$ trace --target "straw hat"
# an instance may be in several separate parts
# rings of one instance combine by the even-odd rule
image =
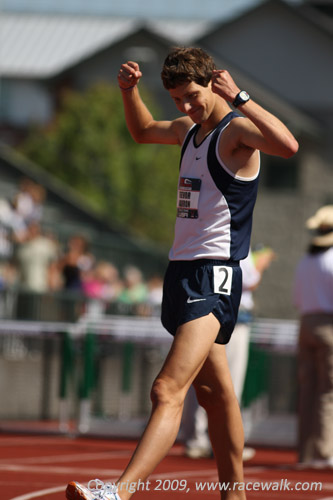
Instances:
[[[306,225],[307,229],[315,230],[315,237],[311,240],[311,244],[317,246],[333,246],[333,205],[327,205],[322,207],[311,217],[307,220]]]

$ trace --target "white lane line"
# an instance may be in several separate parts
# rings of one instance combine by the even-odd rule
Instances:
[[[111,459],[127,457],[133,453],[129,450],[119,450],[116,451],[89,453],[72,454],[49,456],[37,457],[39,456],[33,457],[16,458],[10,459],[10,464],[34,464],[53,463],[78,462],[103,459]],[[8,458],[0,460],[0,468],[2,464],[7,465],[9,462]]]
[[[119,475],[122,473],[122,469],[112,469],[90,468],[62,467],[44,467],[36,466],[14,465],[0,465],[0,469],[9,472],[19,472],[43,474],[48,473],[62,474],[69,475],[67,474],[93,475],[107,476],[110,475]],[[150,475],[152,479],[160,478],[161,479],[169,479],[186,478],[208,476],[216,477],[216,470],[214,469],[208,470],[195,471],[191,470],[189,471],[169,472]]]
[[[121,474],[123,469],[108,469],[94,468],[60,467],[49,467],[18,465],[9,465],[0,465],[0,470],[11,472],[38,473],[38,475],[43,474],[63,474],[67,475],[68,473],[73,474],[81,475],[94,474],[100,475]]]
[[[40,445],[47,445],[52,444],[55,446],[62,446],[66,443],[68,443],[68,438],[63,438],[60,436],[53,438],[45,438],[37,436],[33,437],[28,437],[28,438],[24,436],[20,437],[6,437],[2,437],[0,441],[0,447],[13,446],[18,446],[16,445],[22,446],[26,444],[34,444],[38,443]]]
[[[32,492],[10,499],[11,500],[29,500],[51,494],[59,492],[65,492],[65,490],[64,486],[59,486],[61,487],[55,487],[37,491],[38,492]]]

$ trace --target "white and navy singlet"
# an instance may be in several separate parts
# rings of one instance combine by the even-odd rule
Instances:
[[[242,119],[236,112],[229,112],[218,125],[199,145],[195,145],[195,137],[200,125],[194,125],[187,134],[182,147],[177,202],[177,215],[174,241],[169,254],[169,260],[221,259],[227,261],[238,261],[246,257],[249,250],[252,225],[252,216],[257,194],[259,177],[259,164],[257,174],[251,178],[243,178],[232,173],[223,162],[219,156],[218,148],[219,138],[232,119],[238,118]]]

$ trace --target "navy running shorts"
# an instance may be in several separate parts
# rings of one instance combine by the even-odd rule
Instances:
[[[238,311],[242,290],[242,271],[238,262],[209,259],[199,259],[191,261],[170,261],[164,279],[161,319],[163,325],[170,334],[175,335],[178,327],[187,322],[213,313],[220,323],[221,327],[215,342],[219,344],[228,344],[237,320]]]

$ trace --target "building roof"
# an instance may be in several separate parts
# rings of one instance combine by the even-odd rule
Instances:
[[[110,19],[73,16],[61,16],[55,15],[51,16],[35,14],[3,14],[0,18],[0,72],[2,76],[10,77],[45,78],[53,76],[82,59],[125,36],[135,29],[135,21],[130,19]]]
[[[193,20],[157,19],[152,20],[146,20],[144,23],[147,29],[154,33],[162,36],[168,39],[173,43],[177,43],[187,45],[191,44],[195,40],[209,32],[215,24],[215,22],[204,20]]]
[[[131,16],[141,19],[146,18],[150,18],[206,19],[214,20],[217,18],[228,18],[250,8],[261,0],[206,0],[202,2],[194,0],[169,0],[165,2],[153,0],[146,0],[143,2],[136,0],[128,0],[125,2],[122,0],[50,0],[1,0],[1,10],[5,12],[35,12],[51,14],[81,14],[89,16],[93,15],[110,16]]]
[[[173,43],[187,44],[210,29],[212,24],[208,21],[153,20],[142,21],[132,18],[119,18],[90,16],[27,14],[4,13],[0,17],[0,75],[10,78],[49,78],[56,75],[84,59],[124,38],[135,31],[145,27],[152,32],[165,37]]]
[[[214,20],[206,18],[198,19],[188,19],[154,18],[140,19],[136,17],[120,17],[96,15],[33,13],[3,11],[0,17],[0,76],[18,78],[50,78],[131,34],[140,29],[145,28],[152,33],[160,35],[174,44],[189,45],[215,30],[219,30],[223,25],[235,22],[243,15],[225,17],[217,16]],[[298,8],[294,7],[294,12],[298,15],[315,24],[322,30],[332,34],[333,30],[332,19],[307,5],[303,5]],[[261,3],[254,2],[256,6],[251,11],[263,8]],[[279,3],[284,4],[286,9],[293,10],[288,4],[279,0]],[[262,4],[273,3],[277,0],[268,0]]]

